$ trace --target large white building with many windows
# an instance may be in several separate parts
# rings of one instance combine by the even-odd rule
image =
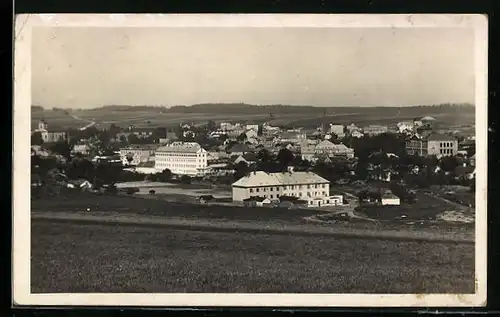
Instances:
[[[155,153],[155,169],[159,172],[168,169],[174,174],[194,176],[201,175],[207,170],[208,162],[207,164],[208,152],[200,146],[200,144],[193,142],[174,142],[172,143],[158,148]]]
[[[281,196],[296,197],[300,200],[307,202],[307,206],[316,207],[343,204],[339,200],[338,196],[330,196],[330,182],[316,174],[311,172],[293,172],[293,171],[277,173],[268,173],[261,171],[255,171],[233,183],[232,187],[233,201],[240,202],[252,197],[263,197],[272,200],[279,200]]]

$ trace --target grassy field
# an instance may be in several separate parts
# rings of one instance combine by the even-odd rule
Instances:
[[[316,127],[324,121],[345,124],[355,123],[361,126],[372,124],[380,124],[395,125],[398,121],[411,120],[417,116],[423,116],[428,114],[422,113],[416,114],[412,111],[404,111],[399,115],[395,109],[384,110],[367,108],[351,109],[335,109],[331,108],[324,118],[322,111],[316,111],[312,113],[303,112],[291,113],[281,113],[271,118],[268,113],[204,113],[182,113],[154,111],[149,110],[141,111],[115,111],[107,109],[93,109],[73,112],[73,114],[82,119],[96,121],[98,128],[107,128],[112,123],[121,126],[135,125],[141,127],[168,127],[175,126],[182,122],[206,123],[209,119],[217,122],[226,121],[239,121],[243,119],[249,123],[261,123],[266,121],[275,125],[286,125],[310,127]],[[36,125],[37,121],[43,117],[48,121],[50,126],[61,128],[73,127],[77,125],[82,125],[83,121],[77,120],[71,116],[58,111],[46,110],[32,113],[32,124]],[[474,125],[474,113],[470,111],[443,110],[442,114],[433,109],[431,115],[437,119],[443,126]]]
[[[146,209],[149,209],[148,214],[169,217],[178,217],[188,219],[195,219],[199,218],[208,219],[215,219],[241,221],[273,221],[299,223],[304,222],[303,217],[315,215],[319,211],[309,210],[293,210],[278,208],[251,208],[220,206],[216,206],[201,204],[195,205],[191,204],[170,202],[158,199],[148,199],[131,196],[107,196],[109,195],[97,196],[92,194],[80,193],[75,193],[75,195],[58,196],[40,199],[35,199],[31,201],[31,210],[36,211],[42,211],[81,212],[88,208],[95,212],[117,212],[127,214],[131,214],[144,213]]]
[[[130,227],[73,224],[33,220],[31,232],[32,257],[31,264],[31,287],[33,293],[60,292],[258,292],[335,293],[474,293],[474,245],[428,243],[424,242],[398,242],[320,237],[273,236],[259,234],[193,232],[186,231]]]
[[[402,215],[406,216],[404,219],[405,221],[410,220],[435,220],[438,214],[448,211],[460,209],[455,206],[443,200],[422,193],[418,193],[416,202],[412,204],[403,203],[399,206],[371,206],[361,207],[360,211],[371,218],[381,220],[394,220],[401,219]]]

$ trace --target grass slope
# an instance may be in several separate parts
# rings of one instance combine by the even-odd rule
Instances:
[[[31,285],[33,293],[54,292],[244,292],[351,293],[474,293],[474,245],[401,242],[311,237],[273,236],[238,233],[215,233],[113,226],[59,224],[33,221],[31,235],[32,254],[31,269]]]

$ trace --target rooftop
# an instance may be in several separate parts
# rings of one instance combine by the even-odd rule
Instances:
[[[272,173],[268,173],[261,171],[257,171],[251,173],[232,184],[233,186],[242,187],[276,186],[291,185],[320,184],[330,183],[329,181],[312,172],[292,172]]]
[[[202,149],[201,145],[197,143],[193,142],[174,142],[158,148],[157,148],[156,152],[168,152],[191,153],[195,153]]]

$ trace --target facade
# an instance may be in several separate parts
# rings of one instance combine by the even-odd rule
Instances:
[[[419,138],[415,136],[413,136],[405,142],[405,149],[408,155],[413,155],[426,156],[428,155],[428,151],[427,140],[422,138]]]
[[[90,153],[91,148],[90,147],[88,144],[77,144],[73,146],[72,153],[79,153],[83,155],[89,155]]]
[[[354,158],[354,150],[348,147],[343,144],[335,144],[328,140],[324,140],[315,145],[305,145],[301,147],[301,155],[303,160],[316,161],[320,156],[327,157],[344,157],[349,159]]]
[[[174,174],[194,176],[203,175],[204,171],[206,171],[208,164],[208,152],[200,146],[200,144],[193,142],[176,142],[160,147],[155,152],[155,169],[159,172],[168,169]]]
[[[383,125],[370,125],[363,128],[365,134],[368,134],[369,136],[373,136],[385,133],[389,132],[388,131],[388,127]]]
[[[282,196],[294,197],[307,202],[307,206],[318,207],[338,204],[338,199],[329,195],[330,182],[314,173],[308,172],[296,172],[292,171],[279,173],[268,173],[261,171],[255,171],[237,181],[232,185],[233,201],[238,202],[242,202],[252,197],[259,197],[268,198],[271,200],[279,200]]]
[[[40,133],[42,139],[44,143],[54,143],[68,140],[68,133],[64,131],[59,131],[53,130],[49,131],[47,122],[44,120],[40,120],[38,124],[38,128],[33,131],[33,133]]]
[[[428,155],[447,156],[453,156],[457,154],[458,150],[458,140],[452,136],[445,135],[439,134],[431,134],[427,139]]]
[[[158,145],[145,144],[147,145],[131,145],[126,147],[119,150],[120,159],[123,165],[137,165],[141,163],[151,162],[154,161],[155,151],[158,147]]]
[[[452,136],[445,135],[439,134],[431,134],[429,137],[423,138],[413,137],[406,141],[405,147],[406,151],[409,155],[416,155],[425,156],[429,155],[444,156],[455,156],[458,152],[458,141]]]
[[[393,194],[389,194],[389,193],[381,196],[381,205],[386,206],[399,206],[400,204],[400,198]]]
[[[414,125],[414,121],[402,121],[404,122],[399,122],[397,125],[398,133],[409,133],[413,132],[415,127]]]
[[[299,132],[285,132],[278,138],[280,143],[300,143],[304,142],[307,138],[307,136],[305,133]]]
[[[345,129],[344,125],[330,124],[330,133],[334,134],[338,137],[341,138],[345,136],[345,132],[344,129]]]

